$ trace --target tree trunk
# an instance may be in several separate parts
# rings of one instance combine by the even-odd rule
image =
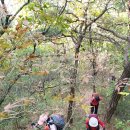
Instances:
[[[92,71],[93,80],[93,84],[92,86],[93,88],[93,92],[95,93],[96,92],[95,79],[97,75],[96,66],[96,55],[94,51],[93,43],[92,36],[92,30],[90,25],[89,30],[89,40],[91,49],[92,57],[91,61],[93,73]]]
[[[79,31],[76,31],[78,36],[76,39],[75,36],[71,35],[73,36],[71,37],[73,41],[75,44],[75,60],[74,69],[72,70],[71,81],[72,79],[70,91],[70,96],[72,100],[69,101],[68,111],[67,118],[67,123],[68,121],[71,125],[73,123],[73,119],[72,114],[73,116],[73,111],[74,103],[75,103],[73,99],[75,98],[75,92],[76,80],[77,76],[78,60],[79,50],[82,42],[85,36],[87,28],[90,26],[91,26],[92,23],[97,21],[100,17],[102,17],[105,12],[107,11],[107,7],[110,1],[110,0],[106,3],[106,5],[103,11],[94,19],[93,20],[93,21],[88,24],[87,23],[88,9],[90,2],[87,3],[86,8],[84,11],[84,15],[85,21],[83,21],[77,29]],[[74,28],[73,32],[75,30]],[[95,66],[94,67],[95,69]]]
[[[130,0],[128,2],[128,34],[127,38],[128,36],[128,40],[125,50],[125,63],[126,65],[129,61],[130,53]]]
[[[73,108],[75,103],[73,99],[75,98],[75,93],[76,81],[77,75],[78,61],[78,57],[79,53],[80,45],[77,46],[79,47],[75,49],[75,61],[74,68],[72,69],[71,84],[70,91],[70,95],[71,99],[70,99],[68,108],[67,121],[68,122],[71,124],[73,123],[73,116],[72,118],[73,112]]]
[[[129,20],[128,25],[128,41],[127,46],[125,51],[125,55],[124,59],[125,63],[123,72],[119,80],[121,80],[125,78],[130,78],[130,64],[129,57],[130,53],[129,55],[130,41],[130,0],[128,2],[128,20],[129,18],[128,22]],[[109,123],[111,119],[113,114],[114,114],[115,111],[119,101],[122,95],[118,94],[118,91],[115,89],[113,92],[111,99],[109,103],[109,106],[104,117],[104,120],[108,123]],[[124,88],[123,86],[120,90],[121,93],[124,89]]]
[[[109,123],[115,111],[119,101],[122,95],[118,94],[118,91],[116,90],[114,90],[110,101],[109,104],[108,108],[107,109],[106,113],[104,117],[104,120],[108,123]],[[120,78],[120,80],[124,79],[125,78],[130,78],[130,62],[128,62],[126,66],[125,65],[124,70]],[[124,89],[123,86],[120,90],[121,93]]]

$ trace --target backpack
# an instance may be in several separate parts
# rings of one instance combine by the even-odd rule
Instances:
[[[100,130],[100,126],[98,125],[96,128],[96,130]],[[89,125],[88,125],[90,130],[91,130],[91,126]]]
[[[65,125],[65,121],[63,117],[60,115],[51,115],[51,119],[52,119],[54,124],[58,127],[62,129],[63,129]]]
[[[97,102],[100,101],[100,97],[99,96],[95,96],[95,99]]]
[[[97,119],[98,119],[98,115],[96,114],[90,114],[89,113],[88,118],[95,117]]]

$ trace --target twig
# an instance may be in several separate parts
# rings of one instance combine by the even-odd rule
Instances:
[[[14,20],[17,15],[25,6],[29,4],[31,0],[29,0],[21,6],[13,16],[9,21],[8,25],[8,27],[13,20]]]
[[[92,20],[87,26],[88,27],[93,23],[97,21],[100,17],[102,17],[104,13],[108,10],[108,4],[109,4],[111,0],[109,0],[106,4],[106,5],[104,9],[100,15],[99,13],[99,16]]]
[[[99,25],[96,27],[99,27],[101,29],[111,33],[115,36],[123,40],[128,41],[128,37],[122,36],[117,33],[114,31],[110,29],[105,28]]]
[[[67,5],[67,2],[69,1],[65,0],[65,4],[61,9],[59,13],[59,16],[61,16],[63,12],[64,12]]]

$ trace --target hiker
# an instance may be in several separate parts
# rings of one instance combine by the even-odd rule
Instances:
[[[98,93],[93,93],[92,96],[90,103],[91,107],[91,114],[97,114],[98,110],[99,102],[100,101],[102,100],[102,96],[101,98]]]
[[[64,127],[65,123],[64,119],[62,115],[56,114],[49,115],[49,113],[45,113],[45,114],[40,115],[38,122],[35,124],[35,128],[36,126],[38,129],[39,124],[41,127],[43,124],[44,128],[43,130],[62,130]]]
[[[105,130],[105,126],[104,122],[103,122],[98,118],[97,114],[90,114],[86,120],[86,130],[100,130],[100,125],[103,129],[104,130]]]

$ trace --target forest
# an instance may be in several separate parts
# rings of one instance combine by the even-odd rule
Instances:
[[[105,130],[130,130],[130,49],[130,0],[1,0],[0,3],[0,130],[43,130],[43,126],[37,127],[33,127],[32,124],[37,122],[40,115],[47,112],[51,113],[57,113],[64,116],[65,124],[63,130],[87,130],[86,121],[87,115],[92,114],[92,108],[97,109],[90,104],[93,93],[99,94],[102,98],[100,102],[97,115],[99,119],[105,123]],[[103,130],[101,126],[99,130]]]

